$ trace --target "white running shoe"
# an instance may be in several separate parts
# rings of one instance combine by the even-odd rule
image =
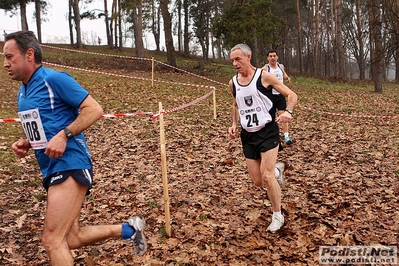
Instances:
[[[275,233],[283,226],[284,222],[284,217],[282,216],[273,215],[272,217],[272,221],[270,225],[268,226],[267,231],[270,231],[271,233]]]
[[[276,177],[276,179],[279,184],[281,189],[283,189],[285,185],[284,174],[283,176],[285,166],[284,163],[278,162],[280,163],[276,163],[275,167],[279,170],[279,175],[280,176]]]
[[[127,222],[130,226],[134,228],[135,232],[131,238],[130,239],[130,240],[133,244],[135,253],[140,256],[144,255],[147,249],[147,242],[144,234],[145,222],[144,218],[143,218],[139,216],[134,216],[134,217],[128,220]]]

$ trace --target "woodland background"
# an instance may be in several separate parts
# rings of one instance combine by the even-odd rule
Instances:
[[[397,245],[399,237],[399,141],[397,132],[399,127],[399,95],[397,85],[385,81],[383,93],[375,93],[371,81],[351,81],[341,82],[292,75],[292,82],[288,85],[299,95],[299,104],[295,111],[290,133],[295,143],[279,153],[279,160],[286,164],[286,186],[283,191],[283,212],[287,221],[280,232],[273,234],[265,232],[271,218],[271,209],[265,190],[256,188],[248,176],[240,142],[228,138],[227,129],[230,125],[231,97],[225,85],[235,70],[221,61],[214,60],[202,71],[198,69],[196,60],[179,57],[178,68],[189,72],[173,70],[162,64],[155,64],[157,82],[151,87],[151,61],[127,58],[86,54],[44,47],[44,61],[75,67],[80,69],[53,68],[69,72],[100,102],[106,114],[129,113],[140,111],[157,112],[159,101],[168,110],[194,100],[209,92],[210,88],[168,83],[173,82],[216,86],[217,119],[213,119],[212,96],[187,108],[165,114],[167,166],[172,223],[172,237],[166,237],[159,139],[159,121],[145,115],[141,116],[101,119],[85,132],[94,160],[95,185],[91,195],[85,200],[81,218],[82,225],[121,223],[138,213],[147,219],[148,252],[142,257],[135,256],[131,245],[119,238],[73,251],[78,265],[319,265],[319,247],[325,245]],[[11,150],[10,145],[24,134],[19,123],[0,123],[0,265],[50,265],[40,240],[46,208],[46,194],[41,184],[42,177],[32,153],[24,159],[17,158]],[[5,71],[0,71],[0,118],[16,117],[16,93],[20,83],[10,80]],[[117,50],[98,47],[85,47],[83,51],[122,55],[130,55],[135,52],[130,49]],[[157,60],[166,61],[166,54],[154,53]],[[209,81],[187,73],[205,74]],[[129,76],[133,78],[112,76],[105,73]],[[97,70],[103,73],[91,73],[86,70]]]
[[[65,10],[69,23],[70,43],[81,49],[84,45],[80,23],[82,19],[104,19],[104,31],[107,35],[106,45],[110,47],[122,48],[126,38],[134,38],[135,56],[141,57],[146,53],[143,44],[143,31],[153,35],[157,52],[165,48],[168,65],[176,66],[176,57],[179,52],[186,56],[202,54],[198,61],[198,67],[204,69],[210,58],[219,58],[228,59],[228,52],[231,47],[240,42],[245,42],[250,45],[253,51],[253,65],[260,66],[265,63],[267,51],[271,49],[277,49],[280,55],[280,61],[284,63],[288,72],[317,77],[326,76],[341,79],[346,78],[359,79],[372,78],[374,82],[374,91],[381,92],[384,77],[399,82],[399,0],[328,0],[324,1],[308,0],[185,0],[103,0],[104,6],[102,10],[90,9],[90,4],[94,0],[70,0],[65,2]],[[37,23],[35,31],[41,41],[41,23],[52,10],[48,0],[0,0],[0,8],[11,14],[20,13],[22,29],[28,30],[28,20],[33,16]],[[35,5],[35,14],[27,14],[26,6],[31,3]]]

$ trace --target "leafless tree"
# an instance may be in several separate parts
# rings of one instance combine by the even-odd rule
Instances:
[[[176,66],[175,50],[174,48],[172,32],[172,21],[171,16],[169,12],[168,5],[168,0],[160,0],[160,6],[162,14],[164,24],[165,34],[165,40],[166,46],[167,58],[168,64],[172,66]]]
[[[381,15],[381,0],[368,0],[367,4],[368,6],[369,23],[370,41],[371,69],[372,67],[372,77],[374,84],[374,88],[375,92],[379,93],[383,93],[382,80],[382,64],[383,56],[381,32],[382,27],[381,26],[382,22]]]

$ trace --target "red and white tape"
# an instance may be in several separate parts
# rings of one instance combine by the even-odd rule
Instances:
[[[58,67],[71,69],[93,73],[112,76],[128,78],[149,81],[159,82],[172,84],[176,85],[191,86],[205,88],[210,88],[213,90],[205,95],[193,101],[171,109],[161,112],[164,114],[183,109],[187,107],[195,104],[210,96],[214,92],[216,88],[213,86],[205,85],[174,82],[159,80],[154,80],[147,78],[137,77],[106,72],[102,71],[92,70],[56,64],[54,63],[44,62],[42,63]],[[312,108],[304,106],[298,104],[297,106],[302,109],[309,110],[320,114],[324,114],[342,117],[360,118],[377,119],[395,119],[399,118],[399,115],[393,116],[364,115],[335,113],[326,111],[322,111]],[[44,47],[68,51],[83,53],[106,56],[132,59],[145,60],[150,60],[152,59],[144,58],[106,54],[63,48],[56,47],[45,45],[41,45]],[[126,114],[111,114],[103,115],[102,118],[123,117],[141,115],[147,114],[148,115],[152,115],[152,120],[155,120],[160,114],[159,112],[155,114],[152,112],[136,112],[138,113]],[[184,70],[169,65],[159,61],[154,60],[158,63],[162,64],[185,73],[193,75],[203,79],[223,85],[226,85],[224,84],[205,77],[200,76]],[[0,122],[18,122],[21,120],[18,118],[9,118],[1,119],[0,117]]]
[[[151,61],[152,59],[147,58],[135,57],[118,55],[108,54],[99,53],[86,51],[77,50],[65,48],[51,46],[42,44],[41,46],[46,48],[62,50],[72,52],[90,54],[104,56],[122,58],[134,60],[146,60]],[[198,75],[182,69],[170,65],[160,61],[154,59],[154,62],[168,67],[179,71],[199,78],[205,80],[225,86],[226,86],[226,84],[221,82],[216,81],[206,77]]]
[[[162,83],[166,83],[176,85],[189,86],[203,88],[209,88],[213,89],[215,87],[213,86],[198,84],[193,84],[187,83],[175,82],[160,80],[154,80],[147,78],[138,77],[118,74],[95,70],[86,69],[69,66],[61,65],[53,63],[45,62],[42,63],[45,64],[57,67],[70,69],[88,72],[91,73],[95,73],[99,74],[112,76],[119,77],[134,79],[146,81],[152,81]]]
[[[334,116],[345,117],[375,119],[395,119],[399,118],[399,115],[393,116],[387,116],[369,115],[349,114],[335,113],[326,111],[322,111],[311,108],[310,107],[302,106],[298,104],[298,107],[303,109],[312,111],[317,113],[330,115]],[[85,53],[98,55],[109,56],[119,57],[131,59],[146,60],[150,60],[152,59],[135,57],[123,56],[113,55],[97,53],[84,51],[69,49],[56,47],[44,45],[41,46],[55,49],[59,49],[68,51]],[[178,68],[162,62],[155,60],[153,61],[179,71],[185,73],[195,76],[202,79],[222,85],[226,86],[226,84],[207,78]],[[178,110],[183,108],[176,107],[178,108],[171,109],[170,111]],[[188,85],[193,85],[189,84],[175,83],[177,84]],[[154,115],[153,118],[160,115],[159,114]],[[159,82],[165,82],[163,81],[156,81]],[[169,111],[165,111],[165,115],[166,113]]]
[[[124,58],[129,59],[146,60],[150,61],[153,59],[146,58],[134,57],[118,55],[108,54],[99,53],[86,51],[81,50],[67,49],[69,48],[56,47],[42,44],[41,46],[44,47],[52,49],[56,49],[66,51],[72,52],[89,54],[105,56],[111,57]]]
[[[152,115],[155,113],[151,112],[143,112],[139,111],[139,112],[132,113],[128,113],[122,114],[124,113],[112,114],[105,114],[100,117],[101,118],[110,118],[127,117],[143,115]]]
[[[18,118],[9,118],[1,119],[0,117],[0,123],[3,122],[3,123],[12,122],[20,122],[20,119]]]
[[[132,113],[128,113],[106,114],[103,115],[99,118],[112,118],[127,117],[143,115],[154,115],[154,113],[152,112],[143,112],[139,111],[139,112]],[[3,123],[12,122],[18,122],[22,121],[18,118],[6,118],[4,119],[0,119],[0,122],[5,122]]]
[[[152,116],[152,120],[158,119],[157,118],[161,113],[163,114],[166,114],[172,112],[183,109],[190,106],[195,104],[203,100],[211,95],[212,95],[215,90],[215,87],[212,91],[205,95],[195,100],[172,109],[160,112],[157,113]]]
[[[214,92],[216,88],[212,86],[198,84],[194,84],[175,82],[163,81],[157,80],[153,81],[168,83],[176,85],[191,86],[203,88],[211,88],[212,91],[205,95],[195,100],[172,109],[163,112],[164,114],[179,110],[195,104],[199,102],[208,97]],[[92,73],[128,78],[137,79],[147,81],[152,81],[149,79],[136,77],[105,72],[101,71],[85,69],[74,67],[61,65],[47,62],[42,63],[62,68],[72,69]],[[152,112],[135,112],[137,113],[115,114],[107,114],[102,116],[101,118],[125,117],[131,116],[144,115],[152,115],[152,120],[154,120],[160,115]],[[9,118],[1,119],[0,117],[0,122],[20,122],[20,118]]]

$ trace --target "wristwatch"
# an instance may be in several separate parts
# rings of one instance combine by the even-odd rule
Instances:
[[[286,111],[292,115],[293,115],[293,110],[289,109],[284,110]]]
[[[64,131],[67,138],[70,139],[73,137],[73,133],[67,128],[65,128]]]

